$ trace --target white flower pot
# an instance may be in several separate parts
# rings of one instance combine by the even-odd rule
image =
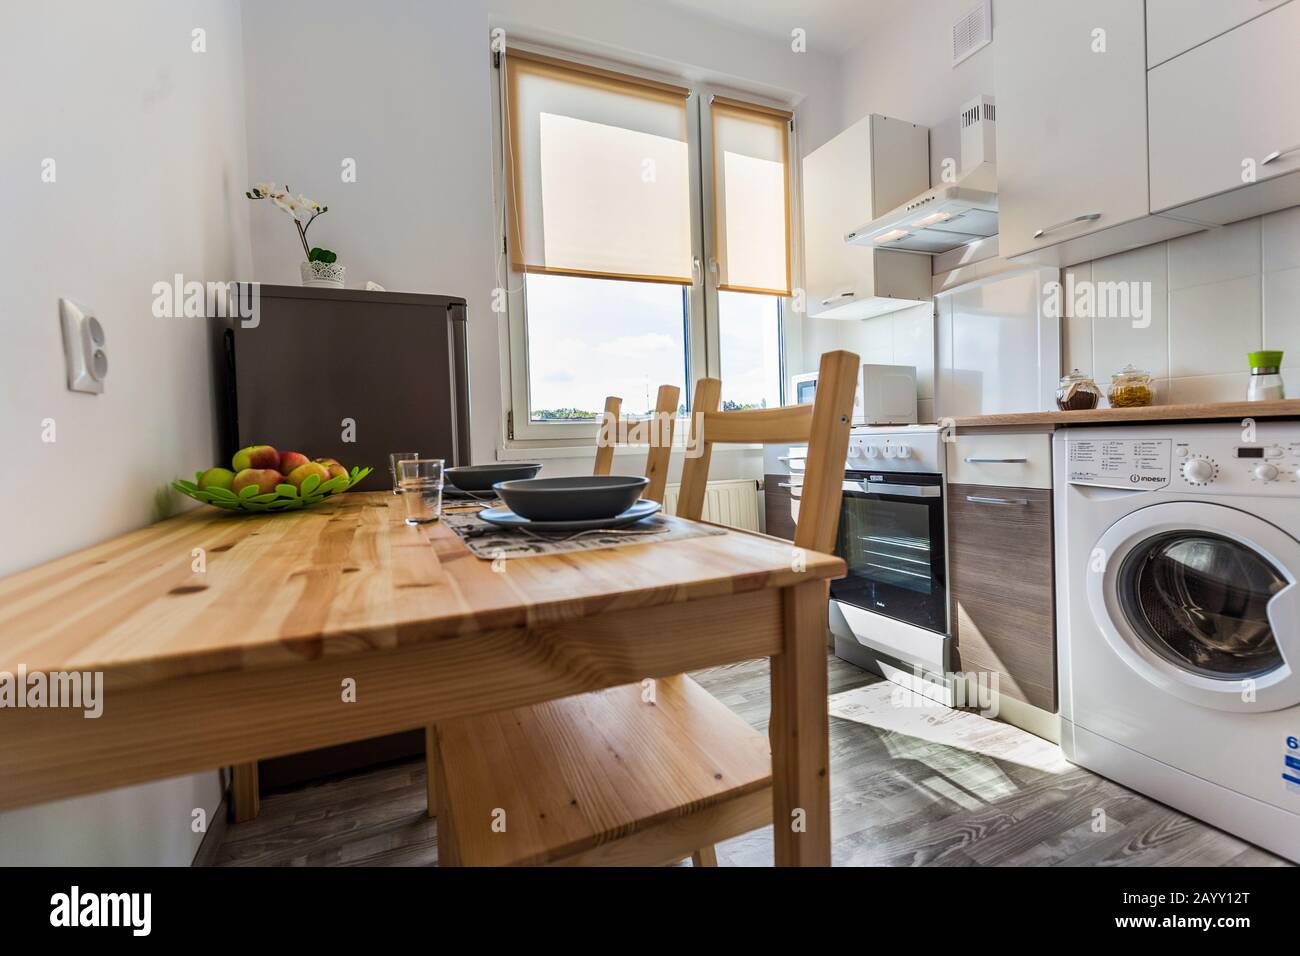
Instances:
[[[344,288],[345,267],[337,262],[331,263],[316,261],[304,261],[299,264],[302,285],[308,287],[315,287]]]

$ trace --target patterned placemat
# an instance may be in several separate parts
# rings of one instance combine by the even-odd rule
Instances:
[[[444,510],[443,520],[464,542],[474,556],[487,560],[492,560],[595,550],[649,542],[669,541],[724,534],[725,529],[695,523],[658,513],[627,527],[618,529],[601,529],[578,532],[536,532],[524,529],[505,529],[486,522],[478,517],[477,509]]]

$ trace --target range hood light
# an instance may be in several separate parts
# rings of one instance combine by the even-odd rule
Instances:
[[[874,237],[872,241],[876,244],[883,244],[903,239],[911,234],[907,229],[896,228],[879,236]]]
[[[951,217],[948,213],[941,211],[936,211],[930,215],[910,224],[915,228],[922,229],[940,222],[948,221]]]

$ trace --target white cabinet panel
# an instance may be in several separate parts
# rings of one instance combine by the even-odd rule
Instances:
[[[1000,0],[995,21],[996,83],[998,110],[999,253],[1006,258],[1023,255],[1148,215],[1145,102],[1146,58],[1143,5],[1132,0]]]
[[[858,319],[899,309],[929,298],[930,260],[926,256],[847,245],[845,234],[929,188],[928,129],[874,114],[863,119],[803,159],[802,170],[806,310],[809,317]]]
[[[1149,71],[1151,209],[1162,211],[1244,186],[1242,163],[1253,160],[1257,183],[1300,171],[1300,72],[1296,62],[1300,25],[1300,3],[1291,2]]]
[[[1167,60],[1232,29],[1290,0],[1146,0],[1147,40],[1147,67],[1152,68]]]
[[[1044,308],[1048,284],[1059,280],[1059,270],[1033,268],[994,276],[937,296],[938,327],[936,412],[939,418],[1050,410],[1055,410],[1054,396],[1060,373],[1060,318],[1047,315]]]

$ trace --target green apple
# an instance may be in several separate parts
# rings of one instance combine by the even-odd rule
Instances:
[[[198,487],[201,491],[216,488],[227,490],[232,490],[232,485],[235,478],[235,473],[228,469],[221,467],[212,467],[203,472],[198,481]]]
[[[269,470],[278,470],[279,460],[279,454],[276,449],[268,445],[252,445],[239,450],[232,458],[232,468],[237,473],[248,469]]]
[[[307,462],[294,469],[285,480],[296,488],[300,489],[303,481],[312,475],[317,475],[322,482],[330,477],[326,467],[316,462]]]
[[[283,474],[288,475],[296,468],[310,460],[303,454],[296,452],[280,452],[278,462],[278,470]]]
[[[273,493],[277,485],[285,482],[284,476],[277,470],[273,468],[261,469],[250,468],[239,471],[234,477],[231,490],[238,495],[244,487],[257,486],[259,494]]]

